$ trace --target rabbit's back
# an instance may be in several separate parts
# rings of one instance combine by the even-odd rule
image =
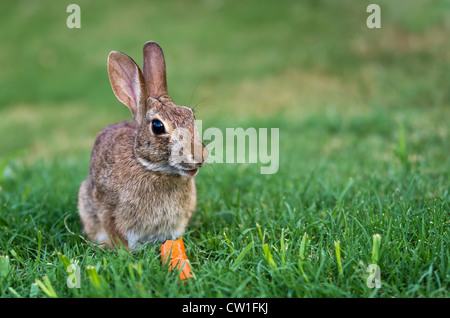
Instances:
[[[121,181],[116,179],[121,175],[120,167],[124,165],[129,166],[133,166],[136,161],[134,154],[134,145],[136,130],[136,124],[132,121],[123,121],[105,127],[97,136],[93,148],[90,163],[90,168],[88,177],[95,187],[96,195],[109,202],[109,204],[114,204],[117,199],[116,193],[120,185]]]

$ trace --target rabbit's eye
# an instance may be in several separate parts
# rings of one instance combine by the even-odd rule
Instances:
[[[154,119],[151,124],[152,132],[156,135],[160,135],[166,132],[165,131],[164,125],[160,120]]]

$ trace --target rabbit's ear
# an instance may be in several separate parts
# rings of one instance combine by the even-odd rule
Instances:
[[[168,98],[168,93],[166,79],[166,69],[164,56],[161,47],[155,42],[148,42],[144,44],[143,52],[144,56],[143,63],[143,74],[145,81],[145,85],[149,96],[157,99],[162,96],[167,96]]]
[[[135,120],[138,115],[139,106],[141,102],[145,100],[145,88],[143,75],[136,63],[128,56],[118,51],[111,51],[108,57],[108,73],[112,88],[117,98],[130,109]]]

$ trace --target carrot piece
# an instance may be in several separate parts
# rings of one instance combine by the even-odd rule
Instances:
[[[185,252],[185,248],[182,237],[175,241],[171,240],[167,240],[160,248],[161,256],[162,263],[166,263],[169,262],[169,270],[173,270],[176,269],[181,270],[180,275],[180,279],[184,280],[190,277],[193,277],[188,259]]]

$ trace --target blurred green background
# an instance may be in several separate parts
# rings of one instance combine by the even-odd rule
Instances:
[[[119,50],[133,57],[138,64],[142,64],[142,45],[149,40],[158,41],[166,54],[169,92],[176,103],[196,108],[197,117],[206,121],[206,126],[235,127],[240,123],[251,125],[256,118],[284,118],[292,123],[319,120],[315,133],[350,125],[358,135],[396,132],[398,122],[404,121],[415,144],[423,142],[425,146],[430,139],[447,147],[450,89],[450,42],[448,38],[450,28],[449,1],[375,1],[381,6],[382,29],[368,29],[366,25],[366,7],[371,1],[235,1],[213,0],[191,1],[76,1],[81,8],[81,29],[69,29],[66,25],[68,1],[3,1],[0,13],[0,157],[24,148],[27,160],[60,156],[83,156],[90,150],[97,132],[110,123],[131,118],[128,109],[117,101],[111,90],[106,69],[106,57],[111,50]],[[282,138],[292,138],[292,146],[300,140],[282,133]],[[448,152],[443,152],[440,159],[446,161]]]

